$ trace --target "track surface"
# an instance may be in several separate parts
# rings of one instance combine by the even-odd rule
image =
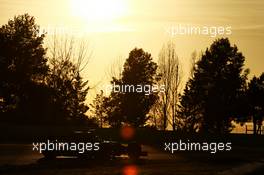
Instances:
[[[240,171],[239,167],[244,167],[244,165],[250,165],[248,169],[257,162],[262,167],[263,162],[259,161],[262,157],[258,152],[260,151],[251,152],[247,155],[246,148],[241,148],[236,152],[224,153],[220,153],[217,155],[210,155],[202,153],[180,153],[171,154],[150,146],[143,146],[143,150],[148,152],[148,156],[136,162],[133,162],[126,157],[118,157],[115,159],[110,161],[94,160],[82,160],[74,158],[58,158],[54,160],[45,160],[41,154],[32,150],[32,145],[22,144],[0,144],[0,174],[19,174],[27,175],[25,174],[52,175],[114,175],[118,174],[125,175],[135,175],[139,174],[146,175],[161,175],[180,174],[184,175],[195,174],[232,174],[227,172],[235,170]],[[244,174],[241,171],[240,174]]]

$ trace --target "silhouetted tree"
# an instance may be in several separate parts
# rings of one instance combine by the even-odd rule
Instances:
[[[186,84],[186,86],[183,93],[180,98],[180,104],[178,110],[179,117],[181,118],[181,129],[184,131],[193,133],[198,131],[201,127],[202,121],[202,115],[201,111],[202,107],[200,103],[199,102],[200,99],[197,96],[197,92],[193,90],[194,88],[193,89],[192,79],[190,79]]]
[[[243,72],[244,61],[245,59],[243,55],[238,50],[236,46],[231,46],[228,39],[217,39],[205,52],[197,63],[197,66],[194,71],[194,77],[189,80],[187,84],[181,101],[182,111],[193,113],[191,117],[199,118],[199,130],[202,132],[219,134],[223,134],[229,132],[231,128],[231,117],[236,114],[236,109],[235,105],[238,97],[243,89],[247,75],[247,71]],[[192,110],[189,110],[190,106]]]
[[[87,94],[89,89],[88,85],[88,81],[84,81],[80,74],[82,69],[83,69],[82,64],[83,60],[86,58],[85,51],[85,47],[81,46],[77,53],[75,53],[74,43],[73,39],[63,38],[59,38],[59,39],[55,37],[53,40],[53,45],[49,48],[51,52],[49,61],[50,69],[49,73],[46,79],[47,83],[47,86],[53,89],[52,100],[53,104],[52,113],[54,123],[60,123],[67,122],[71,124],[84,124],[88,119],[85,113],[89,109],[85,102]],[[74,62],[75,58],[78,61]]]
[[[156,76],[157,64],[153,62],[150,54],[140,49],[135,48],[129,53],[129,57],[126,59],[123,69],[121,79],[113,78],[111,84],[116,86],[126,88],[124,87],[135,89],[128,92],[123,92],[120,87],[121,92],[116,92],[112,91],[109,97],[105,98],[104,105],[105,110],[106,108],[107,117],[109,124],[114,127],[118,127],[122,125],[122,123],[127,123],[132,125],[136,127],[143,126],[148,119],[147,114],[157,98],[157,93],[151,93],[147,95],[142,88],[140,92],[135,90],[139,85],[142,87],[146,85],[149,86],[153,86],[156,81]],[[151,89],[146,89],[151,92]]]
[[[196,52],[195,51],[191,54],[190,67],[190,79],[191,80],[186,83],[185,88],[182,95],[180,97],[180,103],[178,107],[178,111],[177,111],[180,123],[180,129],[186,132],[190,132],[192,133],[197,132],[200,127],[201,123],[201,116],[199,113],[199,104],[197,104],[197,100],[195,100],[195,97],[193,93],[190,82],[194,77],[194,72],[196,68],[198,59],[199,59]]]
[[[157,101],[152,107],[149,113],[149,119],[148,121],[149,125],[154,125],[155,129],[160,130],[164,130],[164,122],[162,117],[160,116],[162,116],[161,112],[162,114],[162,109],[160,103],[158,101],[157,99]]]
[[[248,116],[252,116],[253,122],[253,130],[254,134],[257,134],[259,129],[261,129],[262,124],[264,116],[264,73],[261,73],[263,74],[259,77],[255,77],[255,75],[250,82],[249,82],[247,91],[246,92],[247,101],[248,109]]]
[[[99,124],[100,128],[104,128],[103,127],[106,121],[106,110],[104,106],[102,105],[104,105],[104,101],[106,97],[105,98],[104,93],[102,89],[98,95],[97,93],[95,99],[94,99],[92,104],[89,105],[93,108],[92,109],[93,117],[97,119],[98,121],[99,119]]]
[[[15,16],[14,19],[8,21],[8,24],[4,25],[0,28],[0,90],[1,112],[8,113],[12,112],[13,116],[19,115],[20,121],[24,121],[23,116],[30,114],[30,107],[25,108],[25,104],[31,103],[28,100],[33,98],[31,92],[37,88],[39,88],[41,83],[43,83],[45,75],[46,75],[48,70],[46,54],[46,50],[43,46],[44,35],[39,35],[39,26],[35,24],[35,18],[26,14],[23,15]]]
[[[165,45],[164,45],[159,55],[159,60],[158,65],[159,63],[158,71],[160,78],[159,84],[165,86],[165,91],[159,93],[159,100],[156,102],[160,104],[157,108],[161,108],[160,116],[163,120],[163,130],[166,130],[168,123],[172,126],[173,130],[176,130],[177,120],[177,108],[179,97],[180,86],[182,75],[180,70],[181,66],[177,55],[175,50],[175,46],[173,42],[169,42]]]
[[[109,97],[104,97],[103,102],[102,108],[103,110],[106,115],[106,120],[111,127],[116,128],[120,128],[124,122],[125,120],[121,107],[122,107],[121,105],[123,101],[123,96],[117,93],[111,93]]]

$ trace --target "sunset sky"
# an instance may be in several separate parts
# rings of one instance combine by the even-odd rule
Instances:
[[[195,50],[199,52],[206,49],[217,37],[226,37],[224,35],[213,37],[206,35],[170,35],[167,29],[179,25],[202,26],[214,26],[231,27],[232,34],[228,36],[232,44],[236,44],[243,53],[246,58],[246,67],[251,69],[251,75],[258,75],[263,72],[264,60],[263,54],[264,28],[264,0],[223,0],[219,1],[203,0],[186,0],[184,1],[176,0],[55,0],[0,0],[0,24],[6,24],[8,20],[19,14],[28,13],[36,18],[36,22],[42,27],[61,27],[65,28],[78,39],[82,38],[89,42],[88,50],[93,54],[83,76],[90,81],[91,86],[108,80],[104,77],[111,64],[120,57],[127,58],[129,51],[136,47],[142,47],[145,51],[150,52],[155,60],[157,60],[159,51],[164,43],[169,40],[173,40],[176,45],[176,51],[181,61],[184,66],[183,71],[186,79],[188,76],[187,66],[188,68],[191,53]],[[103,89],[98,86],[97,89]]]

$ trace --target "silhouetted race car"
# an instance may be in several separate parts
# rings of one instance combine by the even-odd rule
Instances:
[[[59,156],[71,156],[80,158],[95,159],[112,159],[117,156],[126,155],[131,159],[135,160],[140,158],[140,156],[147,156],[147,152],[143,152],[140,144],[135,141],[130,141],[123,143],[116,141],[110,140],[106,140],[102,139],[90,131],[86,132],[78,131],[73,134],[73,135],[65,137],[56,138],[51,139],[42,145],[43,149],[42,154],[46,157],[44,158],[50,159],[55,158]]]

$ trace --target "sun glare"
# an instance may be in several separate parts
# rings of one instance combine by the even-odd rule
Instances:
[[[126,12],[127,8],[126,10],[127,4],[126,6],[125,0],[71,0],[71,4],[72,14],[75,16],[82,18],[87,21],[96,22],[106,22],[115,20],[120,18],[124,16]]]

